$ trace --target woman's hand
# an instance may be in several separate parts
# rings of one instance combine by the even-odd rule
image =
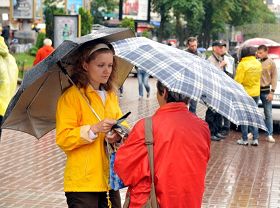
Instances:
[[[109,132],[114,124],[116,124],[116,120],[110,119],[105,119],[103,120],[98,123],[91,126],[91,130],[95,133],[99,133],[101,132],[105,133]]]
[[[105,138],[108,142],[109,143],[111,144],[117,142],[121,140],[121,136],[113,130],[109,131],[106,135],[106,138]]]

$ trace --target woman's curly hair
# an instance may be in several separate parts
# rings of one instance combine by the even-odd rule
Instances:
[[[111,44],[107,42],[103,41],[98,41],[100,42],[94,42],[90,44],[86,44],[78,49],[80,56],[77,61],[73,68],[73,72],[71,76],[71,78],[76,85],[80,88],[86,88],[90,81],[86,70],[84,69],[83,64],[84,62],[88,63],[92,60],[94,60],[99,54],[104,53],[110,53],[115,54],[114,50]],[[112,71],[110,76],[106,84],[102,84],[101,83],[100,88],[105,90],[108,91],[115,89],[114,82],[116,75],[116,61],[114,56],[113,58],[113,62]],[[91,54],[90,53],[95,46],[100,43],[103,43],[107,45],[110,49],[104,48],[99,49],[95,51]]]

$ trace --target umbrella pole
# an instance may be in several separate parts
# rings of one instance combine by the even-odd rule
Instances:
[[[71,83],[74,87],[75,86],[78,91],[83,98],[86,102],[93,113],[100,122],[101,120],[101,119],[97,113],[95,111],[90,104],[88,100],[80,91],[77,86],[73,81],[69,75],[66,70],[62,65],[61,61],[60,61],[57,63],[60,68],[64,74],[65,74],[67,78]]]

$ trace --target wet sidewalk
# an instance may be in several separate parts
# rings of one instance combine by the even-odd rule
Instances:
[[[276,135],[276,144],[267,143],[263,134],[261,134],[259,147],[252,147],[238,146],[235,141],[241,136],[240,132],[232,131],[226,140],[211,143],[211,157],[208,168],[206,179],[206,187],[203,202],[203,207],[215,207],[219,208],[228,207],[280,207],[280,136]],[[63,176],[65,160],[65,154],[55,145],[55,135],[54,130],[39,140],[25,133],[4,129],[0,146],[0,208],[67,208],[63,188]],[[154,79],[150,79],[152,90],[150,98],[138,99],[138,87],[136,78],[129,78],[124,85],[124,97],[120,99],[121,107],[124,113],[131,111],[132,113],[128,119],[129,124],[132,126],[141,118],[151,115],[158,107],[155,94],[156,92]],[[199,105],[198,112],[199,117],[204,117],[205,108]],[[121,192],[124,199],[125,189]]]

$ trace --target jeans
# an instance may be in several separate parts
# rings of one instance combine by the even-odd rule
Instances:
[[[258,128],[256,127],[245,125],[241,125],[241,127],[242,137],[243,141],[247,141],[248,139],[248,132],[252,132],[253,134],[253,140],[255,140],[259,138],[259,135]],[[259,98],[259,96],[255,96],[257,97],[252,97],[256,103],[257,105]]]
[[[139,87],[139,96],[143,97],[143,83],[148,94],[149,92],[150,94],[150,87],[148,83],[149,76],[150,75],[145,72],[146,71],[140,70],[138,68],[137,75]]]
[[[197,101],[191,99],[189,105],[189,111],[195,114],[196,114]]]
[[[265,123],[268,130],[268,132],[266,132],[270,137],[273,133],[273,127],[272,110],[272,102],[267,100],[266,97],[268,96],[269,92],[270,91],[263,91],[262,93],[261,91],[260,98],[262,102],[264,111],[265,119]]]

